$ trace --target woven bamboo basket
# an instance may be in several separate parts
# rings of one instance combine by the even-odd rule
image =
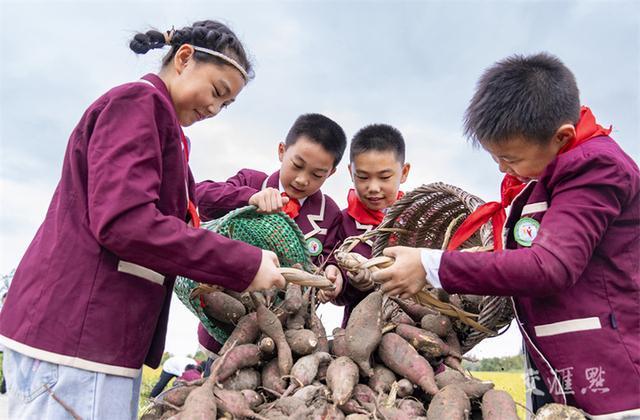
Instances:
[[[485,202],[457,187],[442,183],[433,183],[424,185],[408,193],[389,208],[383,221],[376,232],[372,253],[374,257],[382,255],[383,248],[398,245],[439,249],[445,249],[452,235],[468,215]],[[477,315],[476,322],[485,328],[483,332],[456,317],[452,319],[454,328],[458,336],[463,352],[467,352],[485,338],[499,334],[500,329],[510,324],[514,316],[509,299],[504,297],[461,295],[463,310]],[[490,221],[466,241],[461,248],[474,252],[493,248],[493,237]],[[434,290],[424,290],[435,298]]]

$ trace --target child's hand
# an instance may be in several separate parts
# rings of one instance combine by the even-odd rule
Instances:
[[[328,290],[320,290],[317,295],[321,303],[326,303],[334,299],[341,293],[343,286],[343,280],[342,275],[338,267],[334,265],[329,265],[324,269],[325,277],[329,280],[334,283],[335,289],[330,291]]]
[[[282,289],[284,289],[286,285],[286,281],[278,269],[279,263],[276,254],[270,251],[262,250],[262,259],[258,270],[254,278],[246,291],[266,290],[275,287]]]
[[[371,271],[368,269],[362,269],[355,275],[350,272],[347,272],[347,276],[349,279],[349,283],[356,289],[360,291],[367,291],[372,290],[375,284],[371,278]]]
[[[257,207],[259,213],[269,214],[281,211],[283,207],[290,199],[286,197],[283,197],[277,189],[271,188],[266,188],[251,196],[248,202],[249,205],[253,205]]]
[[[423,289],[427,283],[426,274],[421,261],[421,249],[401,246],[396,247],[386,248],[383,252],[384,256],[389,256],[395,258],[393,265],[385,269],[376,272],[372,274],[372,280],[377,283],[383,283],[381,289],[385,293],[391,296],[398,296],[404,299],[411,297]]]

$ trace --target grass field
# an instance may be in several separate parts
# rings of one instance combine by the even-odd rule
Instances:
[[[521,372],[472,372],[473,376],[482,380],[492,380],[495,384],[495,388],[503,390],[509,393],[517,403],[525,405],[525,393],[524,374]],[[145,366],[143,370],[143,375],[141,389],[140,406],[140,414],[143,413],[143,409],[148,405],[147,397],[160,376],[161,368],[155,369],[151,369]],[[517,405],[518,415],[521,419],[525,420],[525,409]],[[171,382],[167,387],[168,389],[171,385]]]

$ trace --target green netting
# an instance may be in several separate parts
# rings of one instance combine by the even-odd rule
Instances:
[[[306,271],[313,272],[314,268],[306,246],[303,234],[293,220],[284,213],[265,215],[257,214],[255,206],[247,206],[233,211],[221,218],[201,224],[201,228],[216,232],[232,239],[239,240],[263,249],[273,251],[277,256],[282,267],[290,267],[296,264],[301,264]],[[229,326],[208,317],[204,314],[199,298],[191,299],[191,292],[201,284],[185,277],[178,277],[173,290],[184,305],[197,316],[211,336],[223,344],[229,337]]]

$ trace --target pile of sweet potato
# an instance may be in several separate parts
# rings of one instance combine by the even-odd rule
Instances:
[[[355,308],[346,329],[336,328],[329,336],[315,310],[314,290],[289,284],[283,299],[279,300],[274,293],[258,293],[238,295],[219,292],[204,299],[209,316],[236,326],[213,365],[210,378],[168,390],[159,397],[144,415],[143,419],[206,419],[229,418],[282,419],[445,419],[450,420],[472,418],[497,419],[517,419],[514,401],[506,392],[494,390],[492,382],[482,382],[471,377],[461,366],[460,346],[449,319],[421,306],[397,299],[385,299],[380,292],[372,292]]]

